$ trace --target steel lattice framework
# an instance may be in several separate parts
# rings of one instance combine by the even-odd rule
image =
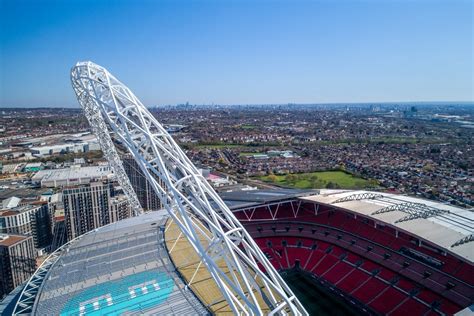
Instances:
[[[350,195],[336,200],[337,201],[332,202],[332,204],[340,203],[344,202],[353,201],[365,200],[370,199],[375,199],[382,198],[385,196],[381,194],[372,193],[368,192],[370,193],[363,193]]]
[[[37,269],[25,285],[13,310],[13,315],[31,315],[37,302],[38,295],[49,272],[58,260],[63,252],[78,240],[95,231],[90,231],[71,240],[57,249],[46,258]]]
[[[425,219],[430,217],[437,216],[450,213],[448,211],[430,207],[424,204],[420,203],[407,202],[405,203],[396,204],[385,207],[374,212],[370,215],[375,215],[394,211],[398,211],[409,214],[408,215],[395,221],[397,223],[411,220],[419,218],[423,218]]]
[[[235,314],[253,315],[262,314],[262,299],[271,310],[270,314],[281,313],[291,313],[297,315],[308,315],[304,308],[241,224],[173,139],[130,90],[113,76],[104,68],[91,62],[78,62],[71,72],[71,80],[79,102],[84,109],[93,113],[100,113],[105,123],[111,128],[115,135],[131,153],[161,200],[173,220],[178,226],[202,261]],[[98,137],[110,137],[106,126],[98,119],[91,122]],[[103,150],[107,152],[112,144],[108,141],[102,141]],[[225,262],[224,270],[218,262]],[[263,270],[258,269],[258,264]]]
[[[86,94],[79,95],[78,93],[77,97],[84,111],[86,117],[94,133],[98,139],[100,146],[104,156],[107,160],[118,182],[122,188],[128,199],[128,202],[132,210],[132,214],[136,216],[144,212],[137,197],[137,196],[123,167],[122,162],[115,147],[105,122],[98,108],[92,99],[88,98]]]
[[[451,248],[462,245],[469,242],[473,242],[474,240],[474,234],[471,234],[457,241],[449,247],[451,247]]]

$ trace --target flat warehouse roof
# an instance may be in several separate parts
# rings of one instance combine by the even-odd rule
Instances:
[[[105,177],[113,173],[108,166],[89,166],[87,167],[75,167],[60,169],[42,170],[36,173],[32,178],[33,181],[59,181],[73,179],[90,178],[94,178]]]

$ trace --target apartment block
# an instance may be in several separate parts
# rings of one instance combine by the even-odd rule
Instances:
[[[11,234],[0,234],[0,299],[29,278],[34,273],[36,266],[36,253],[32,236],[27,236]]]

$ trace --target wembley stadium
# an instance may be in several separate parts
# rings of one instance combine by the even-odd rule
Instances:
[[[228,192],[218,195],[169,134],[128,88],[102,67],[90,62],[80,62],[72,69],[71,80],[77,97],[117,180],[128,198],[134,217],[98,228],[68,242],[49,256],[12,300],[12,313],[16,315],[114,315],[125,314],[193,315],[214,314],[267,315],[351,314],[356,315],[468,315],[474,313],[474,211],[417,198],[380,192],[337,190],[257,190]],[[115,144],[118,140],[133,158],[162,203],[164,209],[144,213],[122,165]]]
[[[343,299],[349,304],[366,313],[398,315],[454,314],[466,308],[472,314],[474,297],[473,234],[474,215],[472,211],[411,197],[377,192],[329,190],[322,190],[315,194],[302,193],[297,196],[268,192],[229,193],[224,199],[233,199],[235,213],[279,272],[295,269],[310,276],[320,286]],[[237,200],[245,204],[239,207]]]
[[[282,189],[222,193],[221,197],[252,236],[275,268],[282,274],[291,274],[305,277],[305,283],[327,292],[329,296],[345,302],[354,314],[421,315],[448,315],[471,311],[474,297],[474,275],[472,237],[474,216],[471,211],[412,197],[376,192],[331,190],[307,191]],[[209,277],[203,276],[191,281],[186,271],[194,271],[191,266],[200,262],[186,246],[175,253],[176,232],[166,225],[169,216],[163,211],[157,211],[111,224],[84,235],[70,242],[52,255],[26,287],[30,304],[26,312],[38,315],[73,315],[138,313],[175,315],[232,313],[228,305],[212,284]],[[303,304],[309,299],[301,297]]]

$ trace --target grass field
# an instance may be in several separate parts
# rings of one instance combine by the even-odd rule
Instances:
[[[282,186],[303,189],[316,189],[329,187],[347,189],[359,189],[374,186],[374,184],[367,180],[352,175],[342,171],[324,171],[322,172],[318,172],[295,174],[292,176],[283,175],[265,176],[258,177],[261,180]]]
[[[253,125],[241,125],[240,128],[245,129],[254,129],[257,127]]]

